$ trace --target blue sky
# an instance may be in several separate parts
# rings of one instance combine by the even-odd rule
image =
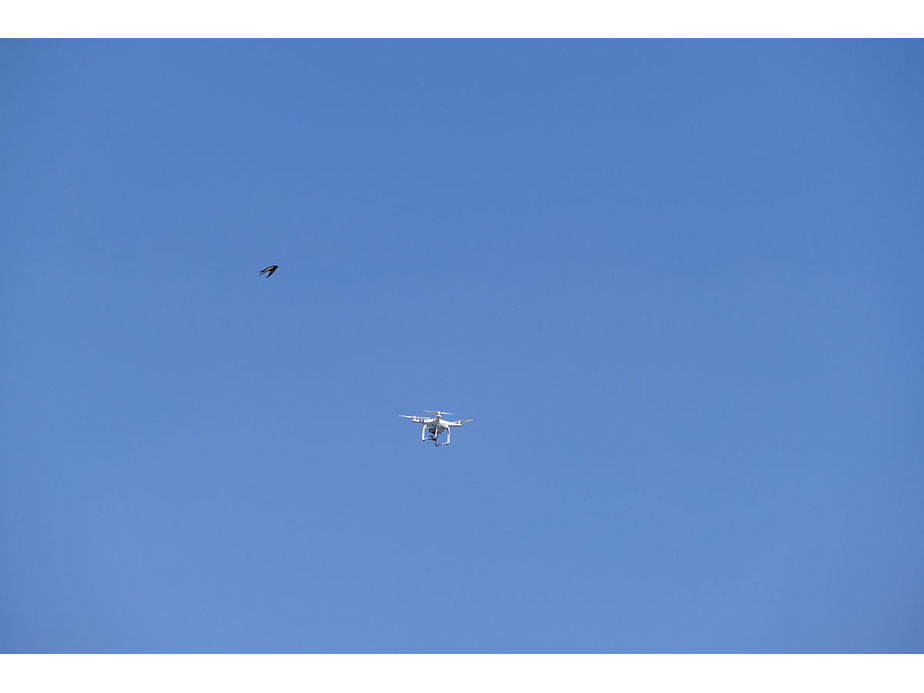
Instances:
[[[14,41],[0,42],[0,254],[0,376],[0,652],[920,652],[924,646],[924,328],[924,45],[911,41]],[[476,419],[440,450],[419,441],[419,427],[397,416],[438,408]],[[270,280],[256,276],[269,263],[281,266]]]

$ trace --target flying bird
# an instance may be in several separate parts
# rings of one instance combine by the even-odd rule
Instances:
[[[271,265],[260,271],[259,275],[263,275],[265,274],[267,278],[271,276],[278,269],[278,265]]]

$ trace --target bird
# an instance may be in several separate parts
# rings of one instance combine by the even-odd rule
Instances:
[[[263,275],[265,272],[267,278],[271,276],[278,269],[278,265],[270,265],[260,271],[259,275]]]

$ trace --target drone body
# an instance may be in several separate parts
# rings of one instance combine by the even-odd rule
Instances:
[[[451,428],[460,427],[465,423],[472,421],[474,419],[469,419],[454,421],[443,419],[443,415],[448,414],[452,412],[430,411],[428,409],[427,413],[434,414],[434,417],[425,417],[405,415],[400,416],[410,419],[414,423],[423,425],[421,441],[433,441],[436,447],[450,444]],[[445,442],[439,442],[438,438],[444,432],[448,435]]]

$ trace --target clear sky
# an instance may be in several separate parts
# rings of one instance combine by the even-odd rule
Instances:
[[[328,41],[0,41],[0,456],[0,652],[922,652],[924,637],[924,42],[903,41]],[[397,415],[442,408],[473,419],[442,449],[420,441],[419,427]],[[256,276],[269,263],[281,266],[270,280]]]

